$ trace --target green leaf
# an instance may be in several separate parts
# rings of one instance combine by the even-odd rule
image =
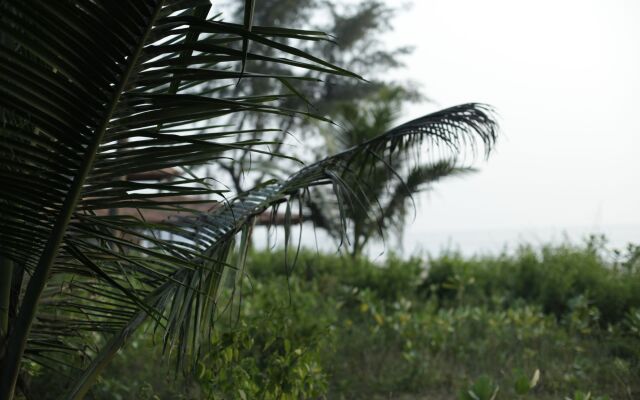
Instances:
[[[523,395],[527,394],[530,390],[531,388],[530,384],[530,380],[528,377],[523,374],[519,374],[515,381],[514,385],[514,389],[517,394],[519,395]]]
[[[499,388],[498,386],[494,384],[488,376],[483,375],[474,381],[474,382],[469,389],[462,391],[459,397],[460,400],[495,400],[498,392]]]

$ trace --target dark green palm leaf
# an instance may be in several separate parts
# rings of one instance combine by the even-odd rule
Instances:
[[[343,75],[354,75],[292,47],[281,44],[269,37],[322,38],[321,33],[271,28],[252,29],[250,19],[243,25],[221,23],[208,18],[209,1],[158,1],[120,2],[86,0],[55,3],[10,1],[0,3],[0,111],[2,115],[0,154],[4,159],[0,169],[0,256],[29,273],[17,317],[12,322],[6,353],[3,359],[1,396],[10,398],[25,347],[32,358],[42,354],[42,347],[29,347],[27,338],[50,333],[45,317],[48,308],[61,307],[58,301],[42,302],[46,287],[63,285],[70,273],[85,287],[76,291],[85,301],[64,309],[71,331],[94,330],[107,333],[120,325],[112,306],[92,305],[93,296],[109,290],[119,291],[139,310],[146,292],[163,280],[174,282],[176,270],[197,270],[208,257],[197,254],[192,245],[158,239],[163,231],[173,235],[178,228],[169,223],[150,226],[141,218],[116,217],[120,208],[187,210],[192,201],[162,202],[162,197],[173,195],[201,196],[220,193],[205,183],[176,179],[163,184],[162,193],[152,184],[128,181],[127,176],[165,168],[197,166],[214,160],[230,149],[266,150],[264,141],[238,141],[239,133],[195,130],[195,124],[239,112],[254,111],[279,115],[296,113],[276,106],[282,96],[221,98],[192,91],[200,84],[214,80],[225,82],[242,76],[248,79],[298,79],[294,77],[267,76],[245,72],[247,61],[261,54],[249,54],[247,44],[239,51],[232,44],[255,41],[280,51],[284,61]],[[172,133],[184,127],[192,131],[184,136]],[[206,43],[216,37],[228,39],[216,45]],[[142,240],[130,236],[153,230]],[[98,214],[104,208],[111,209],[114,216]]]

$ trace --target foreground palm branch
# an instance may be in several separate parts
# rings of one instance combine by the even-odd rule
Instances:
[[[192,168],[226,157],[227,152],[239,149],[269,153],[268,141],[244,140],[245,132],[219,126],[233,113],[259,112],[280,115],[305,114],[279,106],[295,79],[316,79],[304,72],[297,76],[266,76],[251,71],[251,59],[297,66],[300,71],[358,77],[294,47],[282,44],[277,39],[326,40],[324,33],[252,25],[253,1],[247,1],[244,24],[223,23],[214,19],[209,1],[190,0],[121,2],[89,0],[56,2],[15,0],[0,3],[0,236],[0,364],[0,399],[12,399],[21,366],[27,359],[52,368],[82,369],[72,387],[68,398],[81,398],[98,373],[140,324],[150,318],[164,334],[164,347],[177,353],[180,366],[198,357],[215,319],[217,301],[224,269],[242,267],[242,251],[228,264],[239,232],[241,249],[246,249],[253,217],[285,201],[289,208],[311,185],[332,184],[341,201],[357,201],[359,194],[344,183],[346,174],[392,156],[397,150],[426,141],[433,148],[444,145],[456,151],[479,140],[489,150],[495,139],[495,127],[486,107],[473,104],[456,107],[412,121],[366,143],[300,170],[284,182],[269,181],[249,192],[227,196],[208,179],[198,178]],[[221,98],[222,88],[250,79],[277,79],[283,83],[283,94],[266,93],[249,97]],[[166,168],[179,168],[183,173],[163,183],[138,181],[129,177]],[[142,217],[145,209],[174,211],[193,215],[151,224]],[[226,205],[204,214],[191,209],[189,205],[217,195]],[[282,53],[276,58],[251,52],[252,41]],[[141,209],[140,217],[118,214],[117,209]]]

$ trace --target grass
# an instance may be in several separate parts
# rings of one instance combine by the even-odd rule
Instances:
[[[533,398],[563,398],[581,390],[615,398],[633,398],[640,395],[640,337],[638,333],[640,298],[640,277],[637,248],[630,247],[627,255],[605,251],[603,244],[595,237],[584,246],[546,246],[542,248],[523,247],[514,254],[471,258],[449,253],[429,260],[416,259],[405,262],[392,258],[381,266],[362,259],[355,264],[337,257],[305,253],[286,285],[280,254],[255,254],[251,264],[254,280],[274,285],[266,289],[262,286],[251,295],[262,304],[261,294],[291,292],[293,310],[303,306],[308,311],[296,321],[304,327],[306,317],[334,315],[331,325],[335,339],[331,351],[325,351],[322,364],[329,373],[329,398],[454,398],[484,375],[499,387],[498,398],[516,398],[515,382],[540,370],[539,385],[528,395]],[[322,302],[322,307],[309,308],[305,303],[297,304],[296,299],[301,292]]]
[[[312,398],[345,399],[489,399],[495,394],[495,399],[586,399],[589,392],[592,399],[640,399],[640,251],[631,245],[625,252],[609,252],[599,238],[593,238],[584,245],[523,247],[513,254],[467,258],[453,252],[432,258],[403,261],[393,257],[382,263],[303,251],[293,271],[286,270],[282,252],[252,252],[248,261],[248,277],[242,279],[242,293],[221,317],[208,352],[201,357],[194,375],[176,380],[169,361],[161,365],[159,352],[151,346],[151,336],[139,334],[123,354],[119,355],[90,396],[96,399],[210,398],[287,399]],[[39,372],[33,383],[43,382],[48,372]],[[530,380],[539,374],[533,388]]]

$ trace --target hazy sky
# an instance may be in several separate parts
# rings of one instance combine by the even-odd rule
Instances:
[[[517,230],[552,227],[605,228],[614,225],[635,225],[638,229],[626,230],[640,238],[640,27],[640,0],[578,1],[416,0],[411,9],[399,13],[394,24],[395,30],[387,41],[391,44],[416,46],[415,53],[407,58],[408,67],[398,77],[409,77],[422,85],[424,91],[435,103],[410,108],[407,117],[414,117],[439,108],[470,101],[490,103],[498,110],[502,127],[502,134],[496,151],[487,163],[479,162],[480,172],[465,178],[444,181],[420,201],[419,216],[406,235],[412,238],[429,232]],[[389,1],[389,5],[402,5],[403,1]]]

